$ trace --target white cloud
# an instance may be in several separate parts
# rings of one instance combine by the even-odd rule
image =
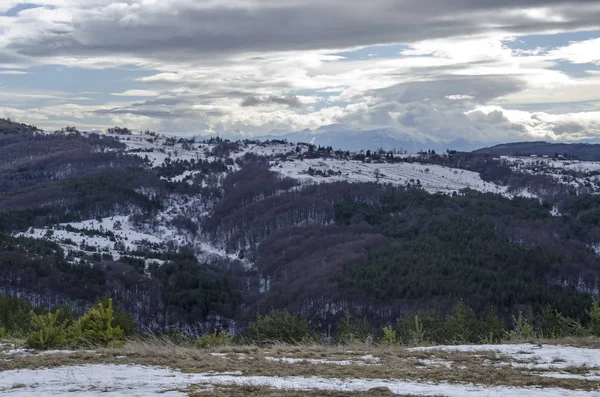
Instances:
[[[474,99],[474,97],[470,95],[446,95],[445,98],[449,100],[465,100]]]
[[[564,60],[573,63],[577,64],[592,63],[600,65],[600,38],[576,42],[573,42],[566,46],[558,48],[549,52],[547,56],[550,59]]]
[[[19,70],[0,70],[0,75],[25,75],[29,74],[28,72]]]
[[[127,91],[120,93],[112,93],[111,95],[115,96],[132,97],[154,97],[160,95],[158,92],[146,90],[127,90]]]

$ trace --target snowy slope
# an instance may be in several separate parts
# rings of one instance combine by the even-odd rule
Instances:
[[[482,180],[477,173],[469,171],[428,164],[410,163],[365,163],[358,161],[330,159],[305,159],[273,163],[272,170],[279,172],[283,176],[289,177],[311,183],[344,181],[353,182],[369,182],[390,183],[396,185],[416,185],[418,180],[425,190],[434,193],[452,193],[467,188],[484,192],[506,194],[506,188]],[[309,168],[325,172],[331,171],[334,175],[326,177],[308,175]]]

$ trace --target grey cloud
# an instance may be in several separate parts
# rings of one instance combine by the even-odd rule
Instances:
[[[115,108],[113,109],[103,109],[95,110],[94,113],[99,116],[122,115],[134,115],[151,117],[164,118],[170,118],[179,116],[170,111],[154,110],[140,110],[124,108]]]
[[[600,9],[596,0],[562,1],[556,0],[496,1],[467,0],[442,2],[431,0],[373,0],[366,2],[340,0],[322,1],[318,0],[288,1],[260,0],[247,8],[227,2],[216,2],[212,5],[200,5],[195,1],[178,1],[175,9],[164,7],[137,7],[139,1],[131,1],[120,7],[112,7],[109,12],[102,8],[70,9],[74,23],[44,24],[36,27],[36,33],[14,38],[9,48],[18,53],[32,56],[132,54],[143,57],[163,59],[188,59],[211,53],[231,53],[253,51],[282,51],[349,47],[363,45],[418,41],[430,38],[441,38],[486,32],[493,26],[495,31],[515,33],[596,28],[600,26]],[[525,14],[508,13],[509,10],[530,8],[538,6],[549,8],[565,17],[561,19],[533,19]],[[135,20],[139,23],[125,23],[124,20]],[[480,23],[483,14],[487,23]]]
[[[248,107],[264,105],[276,104],[281,105],[285,105],[289,107],[299,108],[303,106],[302,102],[295,96],[291,96],[279,97],[272,95],[264,98],[253,96],[248,97],[243,100],[241,104],[242,107]]]
[[[485,103],[493,99],[512,93],[518,92],[525,86],[525,82],[521,78],[504,75],[493,76],[493,75],[486,76],[440,76],[434,81],[429,81],[400,84],[372,92],[375,94],[398,102],[405,103],[415,102],[424,100],[448,103],[448,96],[462,95],[472,97],[471,101],[477,103]]]
[[[511,123],[502,112],[475,112],[464,114],[478,104],[484,104],[493,99],[520,90],[524,82],[517,77],[505,76],[442,76],[437,80],[400,84],[387,88],[369,92],[375,99],[376,103],[351,115],[344,117],[340,122],[352,124],[364,124],[374,126],[393,126],[413,135],[427,138],[448,140],[462,138],[475,141],[519,140],[527,137],[524,126]],[[450,100],[446,97],[453,95],[467,95],[471,97],[464,100]]]
[[[496,124],[507,123],[508,121],[503,112],[498,110],[493,111],[488,113],[487,114],[481,111],[475,111],[468,114],[468,116],[472,121],[480,123]]]

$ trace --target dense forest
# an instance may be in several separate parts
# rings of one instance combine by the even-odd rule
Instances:
[[[439,309],[442,316],[458,302],[465,302],[481,317],[493,309],[504,320],[530,308],[539,313],[549,304],[567,316],[584,321],[593,294],[598,294],[600,259],[594,250],[600,242],[600,196],[574,192],[543,176],[519,174],[488,154],[448,153],[441,155],[430,152],[418,158],[380,151],[352,153],[305,144],[275,159],[242,151],[242,147],[280,145],[286,142],[234,142],[212,139],[197,156],[176,158],[152,165],[153,149],[125,150],[130,131],[116,127],[107,134],[89,134],[70,129],[49,134],[32,127],[3,120],[0,124],[0,293],[27,298],[33,306],[67,306],[80,315],[101,298],[110,295],[118,306],[132,315],[140,328],[164,331],[175,328],[199,334],[215,326],[241,330],[258,314],[281,308],[305,316],[316,328],[325,329],[347,315],[366,319],[375,326],[387,325],[408,314]],[[478,172],[483,180],[514,188],[538,184],[548,197],[522,198],[465,190],[451,195],[431,194],[416,186],[340,182],[307,185],[273,171],[273,164],[292,158],[332,158],[363,162],[418,162]],[[142,232],[157,236],[174,232],[173,242],[141,244],[118,240],[121,219],[110,229],[87,229],[63,224],[115,217],[125,217],[133,229],[124,234]],[[194,150],[195,141],[168,138],[160,151]],[[82,236],[81,244],[54,236],[61,233]],[[90,245],[96,237],[112,242],[110,249]],[[34,229],[46,230],[48,238],[29,238]],[[159,138],[150,132],[143,139],[153,145]],[[563,216],[551,216],[554,209]]]
[[[584,143],[574,144],[567,144],[544,142],[514,142],[516,143],[502,144],[487,148],[478,149],[474,153],[482,153],[498,155],[521,155],[554,156],[556,157],[561,156],[565,158],[577,158],[583,160],[597,161],[600,160],[600,145],[596,144],[588,144]]]

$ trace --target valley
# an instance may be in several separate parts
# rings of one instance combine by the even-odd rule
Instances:
[[[345,311],[376,324],[386,324],[407,313],[438,307],[445,311],[460,297],[480,312],[495,306],[504,317],[527,305],[541,311],[540,302],[549,302],[565,313],[583,320],[587,293],[597,291],[600,262],[594,250],[600,243],[599,226],[594,215],[600,191],[600,170],[595,161],[527,156],[494,156],[448,151],[439,155],[431,150],[415,154],[369,150],[353,152],[284,141],[230,141],[217,138],[199,141],[115,128],[106,134],[71,132],[47,133],[36,130],[2,135],[4,193],[0,198],[5,257],[15,264],[2,269],[2,292],[10,296],[24,296],[37,303],[60,305],[69,302],[77,312],[108,293],[143,326],[156,330],[175,327],[199,334],[216,326],[240,333],[255,314],[277,308],[303,314],[323,329],[334,324]],[[512,294],[511,277],[523,273],[531,293]],[[444,287],[464,271],[470,286]],[[476,243],[471,234],[478,230],[487,240]],[[513,276],[506,273],[506,261],[512,261]],[[504,254],[494,253],[494,247],[504,247]],[[440,259],[459,248],[449,260]]]

